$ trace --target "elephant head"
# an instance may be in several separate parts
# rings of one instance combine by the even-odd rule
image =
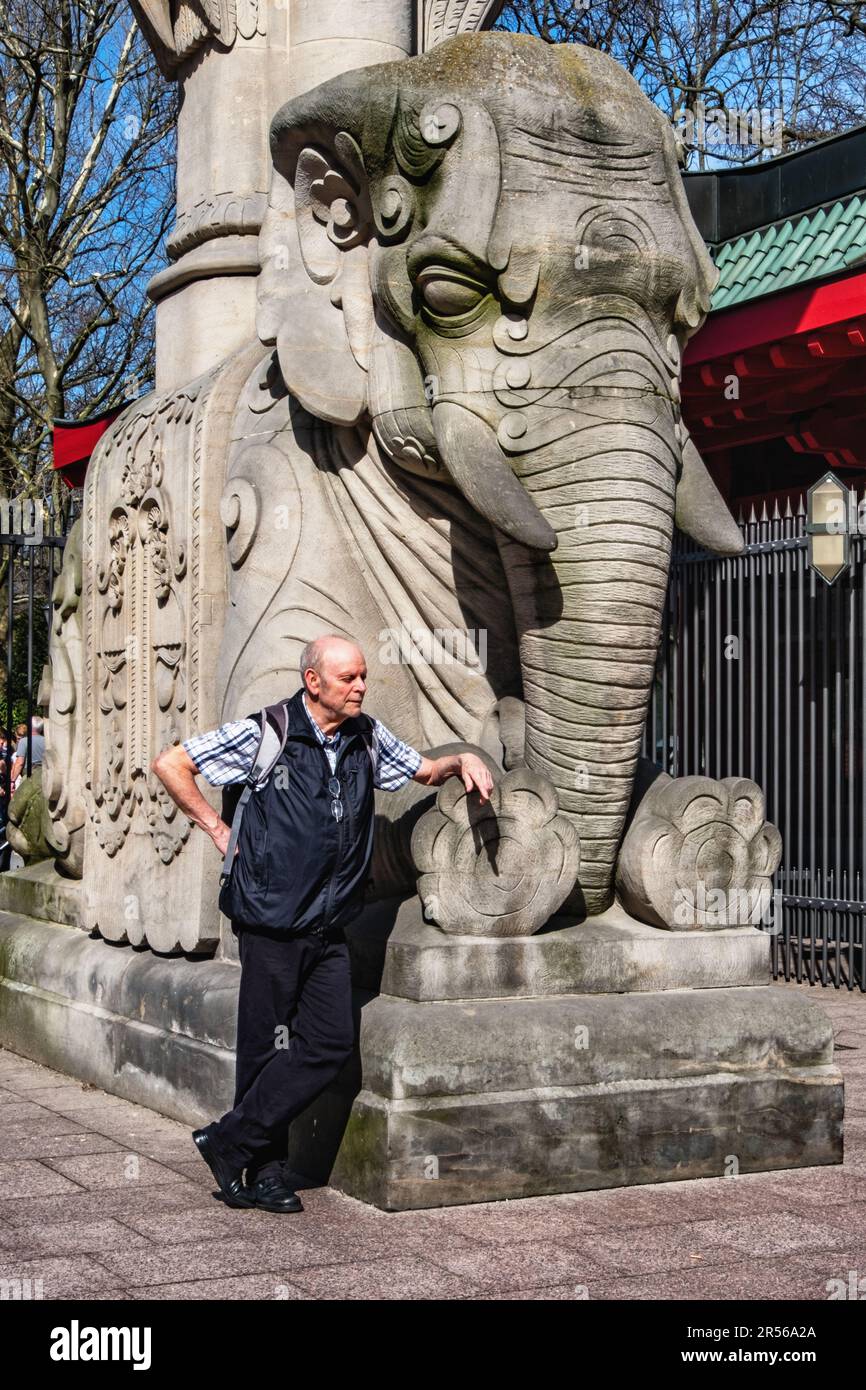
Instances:
[[[287,388],[309,412],[339,426],[370,420],[379,446],[398,464],[460,490],[495,529],[515,613],[526,714],[526,764],[549,779],[581,837],[581,884],[569,907],[598,912],[611,903],[614,866],[628,808],[658,647],[674,522],[717,552],[736,553],[743,542],[697,454],[680,419],[678,382],[682,348],[705,317],[716,274],[685,203],[670,125],[618,63],[596,51],[503,33],[452,38],[428,55],[347,73],[282,106],[271,125],[273,180],[262,242],[258,333],[275,346]]]

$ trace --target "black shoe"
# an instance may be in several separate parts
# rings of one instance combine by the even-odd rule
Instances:
[[[204,1128],[192,1131],[192,1137],[200,1153],[212,1171],[224,1200],[228,1206],[249,1208],[255,1205],[250,1191],[244,1184],[242,1179],[243,1169],[236,1172],[230,1169],[226,1163],[217,1152],[210,1133],[214,1125],[210,1125]]]
[[[255,1179],[248,1188],[256,1208],[278,1213],[290,1213],[299,1212],[304,1209],[300,1199],[294,1191],[278,1176],[268,1175]]]

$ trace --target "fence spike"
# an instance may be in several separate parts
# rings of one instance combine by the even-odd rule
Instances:
[[[806,507],[805,494],[800,494],[796,515],[806,517]]]

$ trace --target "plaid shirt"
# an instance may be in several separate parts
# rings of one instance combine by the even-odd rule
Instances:
[[[199,771],[210,784],[220,786],[244,781],[251,769],[260,737],[260,728],[256,720],[243,719],[228,722],[215,729],[183,740],[182,744]],[[422,754],[399,739],[378,720],[374,719],[373,741],[376,758],[375,787],[394,792],[414,776],[421,764]],[[304,695],[302,703],[313,729],[324,749],[333,772],[342,738],[340,730],[329,736],[325,735],[310,713]]]

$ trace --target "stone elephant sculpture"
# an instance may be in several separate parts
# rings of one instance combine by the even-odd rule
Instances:
[[[467,742],[487,750],[502,768],[524,767],[555,789],[560,813],[580,836],[580,870],[564,905],[569,912],[598,913],[610,905],[656,660],[674,524],[717,553],[739,552],[741,535],[688,436],[680,414],[678,381],[683,347],[706,315],[716,272],[689,214],[669,124],[620,65],[598,51],[503,33],[452,38],[428,55],[351,72],[285,104],[271,123],[273,177],[261,240],[258,333],[270,351],[247,382],[235,412],[223,505],[231,574],[219,674],[226,718],[281,696],[305,640],[326,629],[354,635],[369,658],[372,710],[419,748]]]

